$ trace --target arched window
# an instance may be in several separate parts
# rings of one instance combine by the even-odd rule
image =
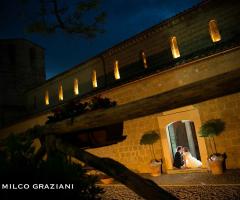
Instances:
[[[77,95],[79,94],[78,81],[77,77],[76,79],[75,77],[74,81],[73,85],[74,83],[74,94]]]
[[[120,79],[120,75],[119,70],[118,60],[115,60],[114,65],[114,76],[116,80]]]
[[[58,91],[59,100],[62,101],[63,101],[63,89],[62,84],[63,83],[59,82]]]
[[[45,105],[49,105],[49,93],[47,89],[45,92]]]
[[[140,55],[141,53],[140,57],[141,55],[141,59],[143,63],[145,69],[148,68],[147,62],[147,58],[145,52],[143,51],[141,51]]]
[[[170,44],[173,57],[173,58],[177,58],[180,57],[180,52],[178,47],[177,40],[175,36],[174,36],[170,38]]]
[[[92,82],[93,88],[97,88],[98,87],[97,82],[97,75],[96,70],[93,70],[92,73]]]
[[[221,40],[221,37],[218,27],[216,20],[210,20],[209,23],[209,31],[211,38],[213,42],[217,42]]]

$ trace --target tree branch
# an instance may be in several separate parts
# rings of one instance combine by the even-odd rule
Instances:
[[[158,199],[165,200],[173,200],[178,199],[170,193],[159,187],[157,184],[150,180],[146,179],[131,171],[120,163],[112,159],[108,158],[100,158],[96,156],[67,143],[57,138],[56,143],[56,149],[70,156],[72,156],[97,169],[107,174],[112,177],[116,180],[122,183],[139,195],[148,200]]]
[[[52,0],[54,10],[54,14],[58,23],[59,23],[60,27],[64,30],[66,29],[66,27],[64,23],[61,18],[59,11],[58,4],[57,5],[57,0]]]

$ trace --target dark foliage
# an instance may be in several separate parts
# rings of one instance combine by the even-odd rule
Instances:
[[[225,127],[225,123],[220,119],[212,119],[207,121],[201,126],[200,131],[200,136],[203,137],[212,137],[216,136],[220,134],[224,131]]]
[[[154,131],[148,131],[150,132],[146,132],[142,137],[140,141],[140,144],[143,145],[151,145],[157,142],[157,139],[158,141],[160,137],[159,134]]]
[[[17,135],[11,135],[6,140],[1,143],[0,160],[0,181],[5,184],[7,183],[12,184],[25,183],[31,186],[36,183],[47,184],[74,184],[74,189],[68,190],[43,190],[34,190],[31,188],[18,194],[18,191],[1,190],[1,199],[11,199],[18,195],[18,197],[30,197],[34,199],[37,197],[49,197],[49,195],[54,194],[54,197],[58,199],[85,199],[89,200],[94,199],[100,199],[100,195],[103,191],[102,189],[96,186],[97,177],[87,175],[85,170],[79,165],[71,163],[69,157],[57,151],[50,154],[48,154],[48,160],[39,159],[35,159],[34,147],[31,147],[32,139]]]
[[[48,116],[48,121],[46,122],[47,124],[52,123],[53,123],[64,120],[65,119],[73,118],[77,116],[86,112],[95,110],[103,108],[105,109],[108,108],[115,106],[116,106],[116,102],[111,100],[107,98],[103,98],[100,96],[95,96],[97,97],[93,97],[89,104],[89,102],[81,103],[82,102],[71,101],[65,105],[61,107],[57,108],[52,111],[53,113],[53,115],[52,116]]]
[[[81,114],[87,111],[87,107],[88,105],[87,103],[83,103],[71,101],[69,103],[61,107],[59,107],[53,110],[53,114],[52,116],[48,116],[48,121],[45,123],[52,123],[66,119],[71,118],[72,118]]]
[[[91,101],[89,106],[90,108],[90,110],[95,110],[103,108],[108,108],[116,106],[116,102],[114,101],[109,101],[111,100],[107,98],[103,98],[100,96],[96,96],[94,97],[93,97]]]
[[[151,155],[152,153],[153,159],[151,161],[152,164],[161,162],[162,164],[162,161],[156,159],[156,156],[154,151],[153,144],[157,142],[160,138],[159,134],[157,133],[159,132],[157,132],[153,130],[154,131],[149,131],[143,134],[140,140],[140,144],[143,145],[150,145],[151,148],[150,149]]]
[[[209,156],[210,159],[219,158],[223,160],[226,160],[226,155],[225,153],[223,154],[218,153],[217,150],[215,142],[214,137],[220,135],[225,129],[225,122],[220,119],[213,119],[206,121],[200,128],[199,135],[200,133],[200,137],[205,137],[210,139],[211,137],[213,144],[213,148],[211,145],[211,141],[208,142],[210,142],[210,146],[213,153]]]
[[[101,6],[102,0],[78,0],[74,2],[65,0],[39,0],[35,1],[29,0],[18,0],[22,3],[25,19],[28,23],[26,30],[31,33],[36,33],[45,35],[48,34],[52,34],[61,31],[68,34],[73,34],[78,35],[85,38],[91,38],[95,37],[99,34],[104,32],[103,25],[105,22],[106,16],[106,12],[102,11]],[[35,9],[32,8],[34,4]]]

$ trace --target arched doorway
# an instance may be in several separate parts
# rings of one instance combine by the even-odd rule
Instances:
[[[170,145],[171,143],[172,156],[174,156],[176,152],[176,148],[179,146],[188,147],[192,156],[193,156],[199,160],[200,160],[200,154],[198,144],[195,127],[194,122],[189,120],[183,120],[179,121],[173,122],[168,125],[167,126],[167,130],[169,135]]]
[[[159,132],[160,130],[162,148],[164,161],[164,168],[167,172],[171,173],[173,168],[173,160],[174,152],[176,148],[172,148],[172,141],[171,141],[168,129],[172,127],[168,125],[174,124],[176,122],[178,122],[178,127],[181,127],[184,131],[184,127],[186,130],[186,123],[189,123],[188,130],[190,125],[191,133],[195,131],[195,133],[191,135],[196,136],[196,141],[193,137],[194,142],[190,142],[190,143],[195,145],[196,158],[202,161],[203,167],[204,168],[206,167],[207,155],[207,151],[205,141],[203,137],[200,137],[198,133],[200,128],[201,124],[200,116],[198,110],[193,106],[188,106],[177,109],[171,110],[172,111],[163,112],[161,116],[158,116]],[[189,142],[185,142],[187,143],[181,145],[181,146],[185,146],[189,145]],[[191,126],[193,126],[194,124],[194,130]],[[189,141],[186,138],[185,141]],[[178,145],[177,141],[175,145]]]

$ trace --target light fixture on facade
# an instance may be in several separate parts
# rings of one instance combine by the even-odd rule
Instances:
[[[63,101],[63,88],[61,82],[59,84],[58,90],[59,100],[62,101]]]
[[[120,75],[119,70],[118,60],[116,60],[114,64],[114,76],[116,80],[120,79]]]
[[[216,20],[210,20],[209,23],[209,31],[211,38],[213,42],[217,42],[221,40],[221,37],[218,27]]]
[[[45,105],[49,105],[49,93],[47,89],[45,92]]]
[[[93,70],[92,75],[92,82],[93,88],[97,88],[98,87],[97,82],[97,75],[96,70]]]
[[[146,55],[144,51],[141,51],[141,56],[145,70],[148,66],[147,63],[147,60]]]
[[[174,36],[170,38],[170,44],[173,57],[173,58],[177,58],[180,57],[180,52],[178,47],[177,40],[175,36]]]
[[[78,81],[78,80],[76,77],[74,80],[74,94],[77,95],[79,94]]]

